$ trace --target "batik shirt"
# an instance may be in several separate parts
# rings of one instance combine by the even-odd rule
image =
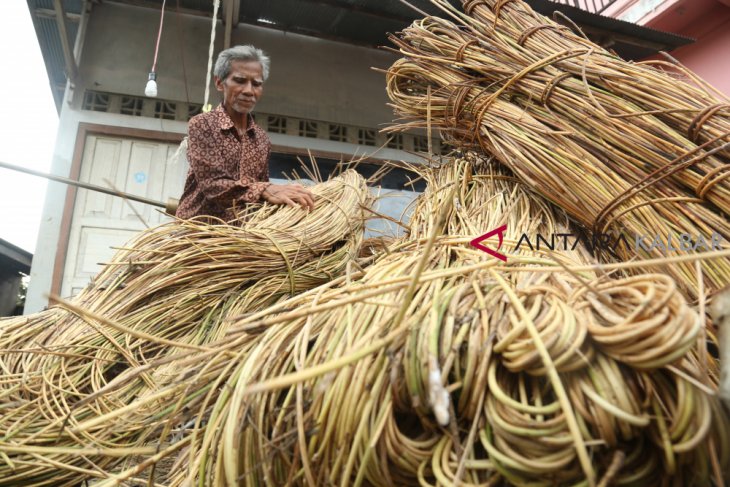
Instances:
[[[220,104],[215,110],[195,116],[191,119],[188,126],[188,145],[187,154],[189,169],[183,193],[175,216],[186,219],[201,215],[217,217],[227,221],[235,219],[235,208],[239,208],[247,203],[259,201],[264,190],[270,185],[269,180],[268,162],[271,150],[271,144],[267,135],[253,120],[252,116],[248,114],[248,127],[243,136],[239,136],[232,120]]]

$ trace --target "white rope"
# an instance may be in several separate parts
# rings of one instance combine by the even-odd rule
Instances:
[[[188,144],[188,138],[189,137],[185,136],[176,150],[167,160],[167,165],[173,165],[179,163],[179,157],[187,152]]]
[[[214,0],[214,7],[212,19],[211,36],[210,35],[209,54],[206,76],[205,91],[203,109],[204,112],[210,111],[211,108],[209,104],[210,86],[213,58],[218,12],[220,4],[220,0]]]
[[[220,4],[220,0],[214,0],[214,7],[212,21],[206,77],[203,112],[208,112],[211,108],[209,104],[210,88],[210,81],[212,69],[213,58],[218,12]],[[168,165],[178,163],[180,156],[187,152],[188,144],[188,137],[186,136],[182,141],[174,153],[167,161]]]

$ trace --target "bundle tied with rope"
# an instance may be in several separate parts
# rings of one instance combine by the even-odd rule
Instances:
[[[78,424],[122,414],[138,396],[159,392],[169,376],[180,370],[165,367],[172,357],[208,351],[208,344],[223,339],[229,316],[252,312],[337,278],[357,255],[364,233],[364,210],[372,201],[364,179],[351,169],[311,189],[318,203],[314,211],[265,204],[249,209],[238,224],[214,225],[202,220],[174,221],[143,232],[126,244],[79,295],[38,314],[0,320],[0,485],[76,485],[81,477],[93,478],[129,455],[139,455],[156,451],[143,440],[154,429],[155,417],[166,412],[159,410],[139,421],[121,421],[81,432]],[[141,373],[127,375],[133,368]]]
[[[616,243],[623,234],[628,244],[594,248],[596,254],[604,260],[659,259],[679,255],[668,240],[687,234],[692,243],[680,251],[689,254],[728,248],[730,193],[727,149],[730,143],[730,122],[724,108],[706,110],[721,103],[718,97],[655,68],[628,63],[532,11],[523,1],[465,1],[465,13],[440,0],[433,0],[447,18],[429,17],[418,21],[391,39],[403,56],[387,72],[387,91],[397,113],[407,120],[391,128],[396,131],[414,127],[439,129],[446,140],[459,147],[478,148],[494,156],[520,179],[567,212],[589,235],[607,235]],[[722,252],[721,257],[702,259],[700,275],[689,261],[666,264],[661,268],[679,284],[687,297],[695,300],[714,293],[730,281],[730,259]],[[698,133],[693,142],[684,135],[689,126]],[[704,123],[686,121],[691,112]],[[648,234],[649,244],[638,239]]]
[[[689,141],[708,150],[717,149],[716,157],[721,161],[730,162],[730,104],[726,94],[720,92],[670,57],[668,61],[655,60],[636,63],[625,62],[616,55],[593,43],[584,36],[535,12],[522,0],[463,0],[463,8],[468,16],[492,27],[492,33],[497,31],[534,54],[533,59],[582,50],[586,53],[578,57],[568,56],[557,64],[566,74],[584,80],[594,87],[616,94],[627,102],[631,108],[613,111],[611,105],[595,104],[595,108],[603,112],[605,116],[615,119],[623,118],[651,120],[654,116]],[[708,164],[702,187],[707,190],[718,183],[727,189],[730,170],[708,157],[699,164]],[[551,84],[558,84],[563,80],[562,75]]]

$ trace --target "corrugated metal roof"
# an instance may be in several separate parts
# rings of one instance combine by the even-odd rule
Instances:
[[[255,5],[251,2],[243,2],[241,12],[241,18],[246,19],[264,19],[275,22],[282,27],[299,27],[315,32],[324,30],[324,27],[333,23],[337,17],[339,12],[335,9],[311,8],[307,2],[283,2],[275,1],[273,2],[266,2],[263,6]]]
[[[387,2],[367,0],[274,0],[266,2],[242,2],[239,18],[239,22],[256,24],[278,29],[306,34],[311,33],[318,36],[350,43],[377,46],[384,44],[387,39],[387,33],[402,29],[419,16],[418,12],[398,0],[392,0]],[[435,13],[439,12],[426,0],[409,0],[415,7]],[[459,4],[455,0],[451,3]]]
[[[45,63],[54,100],[58,111],[63,98],[66,82],[66,71],[58,26],[55,17],[40,14],[37,12],[54,11],[53,0],[27,0],[43,57]],[[65,0],[63,4],[67,14],[81,14],[82,0]],[[67,33],[72,47],[79,28],[78,23],[73,21],[66,21]]]
[[[409,5],[400,0],[381,1],[373,0],[280,0],[254,1],[248,0],[241,3],[239,22],[255,24],[292,32],[305,33],[342,41],[368,45],[374,47],[386,43],[388,32],[398,31],[420,16],[417,10],[433,15],[443,15],[442,11],[428,0],[406,0]],[[549,16],[559,10],[597,38],[604,39],[614,34],[612,48],[625,58],[638,59],[651,55],[661,49],[669,50],[693,42],[688,38],[658,31],[620,20],[591,13],[572,6],[556,3],[549,0],[526,0],[535,10]],[[457,0],[448,0],[459,9],[461,2]]]
[[[526,0],[534,10],[549,17],[553,16],[555,11],[559,11],[565,15],[585,30],[588,37],[604,37],[612,37],[615,44],[610,47],[618,52],[624,59],[639,60],[650,56],[661,50],[669,50],[692,43],[694,39],[645,27],[639,25],[614,18],[592,13],[569,5],[557,4],[549,0]]]
[[[80,13],[83,5],[83,0],[62,0],[64,9],[69,13]],[[29,8],[32,4],[34,8],[39,8],[53,10],[54,6],[53,0],[28,0]]]
[[[184,9],[201,11],[202,12],[208,12],[212,13],[213,9],[213,0],[179,0],[180,8]],[[170,0],[167,4],[171,7],[177,4],[174,0]],[[161,0],[158,2],[161,7],[162,1],[163,0]]]

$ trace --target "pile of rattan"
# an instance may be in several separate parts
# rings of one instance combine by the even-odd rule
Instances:
[[[14,434],[0,444],[28,484],[70,484],[82,477],[105,479],[98,486],[149,480],[155,485],[359,485],[435,485],[500,483],[543,485],[607,482],[653,484],[667,478],[704,484],[727,470],[729,422],[712,392],[717,382],[717,366],[701,345],[704,325],[670,278],[659,273],[620,278],[599,267],[581,250],[549,254],[524,249],[503,263],[468,245],[477,228],[491,228],[504,224],[524,232],[565,232],[566,220],[511,178],[477,158],[452,161],[428,177],[429,187],[415,211],[409,237],[396,242],[367,267],[350,266],[343,277],[259,311],[222,321],[219,339],[191,352],[178,346],[138,367],[126,369],[112,382],[64,412],[39,428],[16,412]],[[160,336],[139,340],[129,350],[161,343]],[[29,418],[39,413],[31,406],[24,408]],[[100,330],[114,325],[99,319]],[[59,393],[40,395],[55,401]],[[89,368],[101,361],[86,359]],[[165,469],[154,466],[165,459]]]
[[[408,235],[361,259],[362,209],[369,201],[363,179],[351,172],[315,188],[319,202],[314,212],[266,206],[246,215],[242,228],[181,221],[146,232],[117,255],[79,297],[39,314],[0,322],[0,485],[74,485],[86,478],[96,485],[220,486],[225,485],[724,485],[730,473],[730,420],[716,397],[719,369],[713,354],[715,329],[704,313],[707,299],[730,279],[729,250],[690,250],[678,255],[662,249],[593,248],[593,255],[582,246],[554,251],[517,245],[519,237],[583,232],[677,234],[728,237],[728,109],[713,95],[649,66],[630,64],[535,14],[519,0],[466,2],[464,14],[437,0],[447,19],[425,18],[392,39],[404,55],[388,72],[388,91],[398,112],[411,120],[395,129],[413,126],[439,129],[452,144],[479,151],[422,171],[429,186],[412,213]],[[469,245],[473,237],[506,225],[503,262]]]

